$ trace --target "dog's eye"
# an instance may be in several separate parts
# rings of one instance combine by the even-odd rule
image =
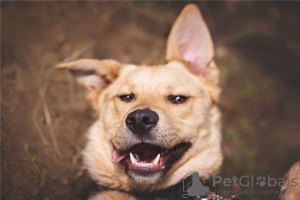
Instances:
[[[186,102],[189,97],[184,96],[180,95],[169,95],[168,98],[169,101],[174,104],[181,104],[185,102]]]
[[[131,102],[133,100],[134,96],[134,94],[125,94],[127,95],[122,95],[118,97],[122,100],[121,101],[127,102]]]

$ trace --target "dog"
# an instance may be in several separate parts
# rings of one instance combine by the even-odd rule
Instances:
[[[286,173],[284,177],[285,181],[285,184],[281,187],[280,200],[295,200],[300,199],[300,181],[299,183],[300,177],[300,161],[297,162],[291,166],[290,170]]]
[[[221,148],[221,116],[218,106],[219,97],[221,90],[218,84],[219,80],[219,71],[214,61],[214,51],[212,39],[208,29],[197,6],[189,3],[183,10],[175,22],[168,37],[166,55],[166,64],[152,66],[124,64],[114,60],[81,59],[73,62],[57,64],[56,69],[65,69],[71,72],[79,84],[86,88],[86,96],[97,114],[98,118],[88,131],[88,141],[83,153],[84,162],[92,179],[102,186],[112,189],[89,198],[93,200],[106,199],[135,199],[130,192],[136,192],[140,194],[154,193],[167,188],[175,184],[190,171],[197,171],[200,178],[206,179],[218,172],[223,160]]]

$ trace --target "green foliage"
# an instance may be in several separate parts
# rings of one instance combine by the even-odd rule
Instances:
[[[244,28],[235,33],[232,37],[233,40],[238,40],[248,36],[252,34],[253,33],[253,29],[248,27],[249,28]]]
[[[23,147],[27,155],[38,175],[40,180],[40,185],[43,186],[45,184],[46,180],[46,169],[43,167],[41,170],[38,166],[36,162],[36,155],[35,155],[30,152],[29,146],[26,142],[22,141],[23,145]]]

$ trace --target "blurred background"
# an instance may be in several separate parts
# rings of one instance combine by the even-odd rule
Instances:
[[[75,85],[72,77],[66,72],[57,72],[53,69],[54,65],[62,61],[69,61],[81,58],[112,58],[124,63],[145,64],[161,64],[165,62],[166,39],[173,23],[181,10],[189,2],[99,2],[95,1],[77,2],[33,2],[1,1],[1,88],[2,92],[1,111],[1,151],[2,155],[1,170],[1,199],[39,199],[44,200],[87,199],[95,185],[84,170],[80,153],[86,142],[85,132],[95,119],[95,115],[85,99],[83,89]],[[269,175],[277,179],[283,176],[292,164],[300,159],[300,24],[300,2],[240,2],[236,1],[210,2],[195,2],[199,7],[210,30],[215,44],[216,61],[221,71],[221,85],[223,89],[220,106],[223,113],[223,145],[225,160],[220,172],[221,177],[229,177],[246,175],[265,176]],[[278,199],[279,187],[246,187],[220,187],[216,189],[231,191],[248,191],[247,199]],[[251,191],[260,191],[275,189],[278,194],[250,194]]]

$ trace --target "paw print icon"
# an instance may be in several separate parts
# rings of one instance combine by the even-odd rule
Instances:
[[[266,178],[264,177],[259,176],[257,177],[256,178],[256,182],[255,183],[260,186],[262,187],[263,186],[266,184]]]

